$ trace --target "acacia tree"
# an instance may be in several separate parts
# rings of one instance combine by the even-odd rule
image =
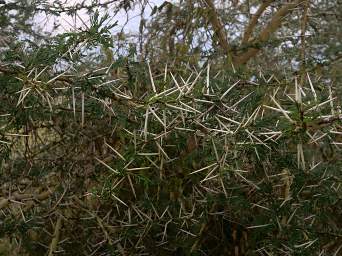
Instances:
[[[335,63],[340,58],[341,50],[339,44],[341,33],[339,26],[335,26],[341,18],[340,13],[341,5],[336,1],[230,1],[221,4],[211,0],[204,1],[182,1],[175,3],[166,2],[156,10],[157,15],[150,25],[150,40],[148,46],[160,45],[161,52],[166,49],[173,55],[182,56],[187,54],[192,57],[198,53],[205,60],[209,58],[213,60],[222,59],[222,55],[225,56],[224,60],[237,67],[252,61],[254,66],[263,65],[269,69],[275,66],[280,69],[285,66],[295,68],[289,60],[300,62],[305,57],[306,69],[314,68],[318,64],[325,65],[331,62]],[[320,22],[322,26],[317,26]]]
[[[1,148],[0,237],[0,254],[14,255],[168,255],[338,255],[341,249],[341,184],[341,131],[339,59],[339,29],[334,22],[339,20],[338,1],[233,1],[229,2],[193,1],[165,2],[152,8],[150,20],[143,15],[150,2],[126,1],[85,2],[68,8],[60,2],[36,1],[25,7],[21,0],[0,6],[4,22],[0,30],[8,35],[2,41],[0,71],[0,144]],[[43,11],[56,15],[68,13],[76,17],[79,10],[88,10],[90,19],[80,29],[56,35],[43,35],[32,29],[32,14]],[[141,6],[139,31],[133,36],[121,31],[113,36],[112,32],[116,27],[115,14]],[[313,73],[323,68],[323,74]]]

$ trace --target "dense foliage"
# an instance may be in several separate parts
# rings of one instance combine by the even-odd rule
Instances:
[[[340,33],[339,26],[341,5],[336,1],[233,1],[228,4],[209,0],[166,2],[152,8],[149,20],[143,16],[136,37],[122,31],[112,34],[118,23],[111,18],[121,10],[128,12],[139,5],[144,11],[149,2],[124,1],[82,3],[72,7],[47,1],[14,1],[0,5],[1,21],[0,54],[0,255],[294,255],[339,255],[342,251],[342,217],[341,197],[342,139]],[[43,33],[33,27],[35,20],[32,15],[44,11],[51,15],[76,14],[82,10],[88,10],[90,20],[82,29],[58,34]]]

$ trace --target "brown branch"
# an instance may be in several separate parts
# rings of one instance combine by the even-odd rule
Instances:
[[[307,124],[307,128],[311,129],[312,130],[320,130],[324,127],[328,126],[338,121],[342,121],[342,114],[337,114],[339,115],[332,115],[327,117],[321,118],[319,118],[310,123]]]
[[[266,9],[274,0],[266,0],[261,4],[256,12],[252,17],[250,21],[245,30],[242,41],[242,44],[246,44],[248,42],[252,35],[253,31],[257,24],[260,17]]]
[[[207,5],[209,8],[209,15],[208,19],[212,26],[218,38],[219,43],[221,47],[227,56],[231,59],[231,47],[229,46],[228,39],[226,32],[223,25],[220,20],[216,11],[215,5],[214,4],[212,0],[203,0]]]
[[[42,201],[47,199],[54,193],[55,189],[56,188],[49,188],[49,190],[47,190],[35,195],[30,193],[25,194],[16,192],[14,192],[10,197],[6,198],[0,198],[0,210],[6,207],[13,201],[18,201],[20,202],[24,200],[29,201],[27,204],[29,207],[28,208],[34,205],[30,205],[29,202],[30,202],[35,199],[39,201]]]
[[[268,41],[270,37],[281,25],[284,17],[288,14],[296,7],[300,4],[306,0],[295,0],[282,6],[274,15],[271,20],[261,32],[258,37],[254,42],[254,45],[259,45],[264,43]],[[246,64],[250,59],[256,56],[261,49],[260,47],[251,47],[245,52],[239,55],[234,58],[234,64],[238,66]]]
[[[53,256],[55,251],[56,251],[59,241],[60,236],[60,232],[62,225],[62,216],[59,216],[56,223],[54,232],[53,237],[51,242],[48,256]]]
[[[306,68],[306,41],[305,34],[307,29],[308,17],[309,2],[310,1],[306,0],[303,5],[303,12],[301,24],[301,41],[300,58],[301,62],[300,75],[300,85],[303,86],[306,74],[305,70]]]

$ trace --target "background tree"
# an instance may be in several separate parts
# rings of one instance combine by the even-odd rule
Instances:
[[[0,110],[0,254],[7,255],[184,255],[337,255],[341,252],[341,138],[340,35],[339,23],[341,4],[337,1],[210,1],[166,1],[154,6],[150,1],[83,1],[70,7],[58,1],[12,1],[1,5]],[[69,15],[80,22],[72,31],[42,33],[34,17],[44,11],[49,17]],[[122,12],[140,17],[139,31],[128,33],[115,18]]]

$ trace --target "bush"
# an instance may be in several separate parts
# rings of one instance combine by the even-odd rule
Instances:
[[[59,251],[64,255],[139,255],[145,253],[153,255],[220,255],[238,252],[242,255],[313,255],[319,251],[327,255],[337,249],[341,237],[340,204],[341,163],[340,145],[342,131],[341,116],[335,106],[333,88],[317,89],[314,85],[318,83],[310,73],[305,83],[299,85],[295,76],[289,79],[273,76],[266,79],[263,74],[251,76],[253,81],[236,74],[214,71],[183,70],[181,74],[151,69],[148,64],[119,59],[110,66],[85,72],[82,66],[76,71],[60,72],[34,65],[30,69],[12,66],[2,67],[1,144],[1,191],[2,227],[1,236],[17,246],[21,255],[43,255]]]

